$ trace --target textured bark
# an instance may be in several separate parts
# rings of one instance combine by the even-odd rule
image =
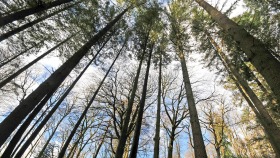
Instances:
[[[71,57],[60,67],[45,81],[25,99],[11,112],[9,116],[8,116],[1,122],[0,127],[0,147],[16,128],[24,119],[34,108],[45,96],[47,94],[54,89],[57,89],[59,86],[65,79],[80,61],[86,54],[91,47],[114,26],[115,23],[119,21],[124,14],[129,10],[127,9],[126,9],[118,15],[101,30],[94,36],[84,45]]]
[[[149,53],[149,56],[147,64],[146,72],[144,81],[142,94],[141,99],[139,105],[138,116],[137,116],[135,128],[133,140],[130,154],[129,158],[136,158],[137,154],[138,147],[139,143],[139,139],[141,131],[142,120],[144,111],[146,97],[147,89],[149,74],[151,60],[153,48],[153,46],[152,46]]]
[[[231,35],[236,42],[242,49],[245,53],[250,62],[255,66],[257,70],[264,78],[277,98],[277,100],[280,100],[280,72],[279,74],[280,66],[280,62],[274,57],[269,49],[262,42],[251,35],[243,28],[230,19],[225,15],[220,12],[209,4],[203,0],[195,0],[198,4],[206,10],[211,16],[227,33]]]
[[[220,47],[218,45],[210,35],[211,34],[207,33],[209,39],[212,44],[216,50],[217,53],[230,74],[232,74],[236,79],[236,80],[240,85],[244,92],[250,99],[253,103],[255,108],[253,109],[253,110],[262,123],[263,126],[271,144],[275,153],[280,156],[280,130],[267,111],[262,103],[248,84],[245,79],[243,79],[236,69],[231,63],[230,61],[222,51]],[[254,109],[258,110],[256,112]]]
[[[0,18],[0,27],[10,23],[17,20],[23,19],[27,16],[44,11],[54,7],[58,6],[62,4],[68,3],[74,0],[55,0],[55,1],[45,4],[38,5],[32,8],[27,9],[16,12]]]
[[[161,81],[162,75],[161,77],[162,73],[162,56],[160,53],[159,69],[158,87],[157,106],[157,110],[156,125],[155,135],[154,139],[155,143],[154,150],[154,158],[159,158],[159,147],[160,143],[159,145],[160,137],[160,119],[161,103]]]
[[[123,125],[121,131],[121,133],[117,148],[115,155],[115,158],[122,158],[123,156],[124,151],[126,143],[126,142],[128,135],[129,128],[128,128],[130,120],[130,118],[132,111],[134,101],[137,88],[138,84],[139,77],[143,61],[145,53],[145,49],[144,51],[141,58],[137,71],[136,76],[135,75],[133,86],[131,94],[129,98],[128,105],[126,111],[126,113]]]
[[[31,143],[36,137],[42,129],[46,124],[51,117],[57,109],[67,96],[74,87],[79,80],[85,72],[87,69],[92,63],[108,41],[110,39],[108,39],[99,50],[87,65],[82,71],[68,88],[57,102],[53,107],[51,110],[38,126],[35,130],[26,141],[22,147],[21,147],[20,151],[24,153],[25,151]]]
[[[60,43],[53,47],[49,50],[38,57],[20,69],[13,74],[8,77],[2,81],[0,83],[0,88],[2,88],[4,86],[19,75],[23,72],[29,68],[34,64],[46,56],[59,47],[65,43],[73,37],[74,35],[70,37],[61,42]]]
[[[10,31],[5,33],[0,36],[0,42],[20,32],[28,28],[34,26],[32,25],[38,24],[38,23],[47,19],[53,16],[70,8],[79,3],[81,2],[77,2],[77,3],[72,4],[64,8],[58,10],[43,17],[41,17],[33,21],[23,25]]]
[[[185,59],[184,54],[183,52],[180,52],[179,56],[181,64],[183,77],[185,89],[186,91],[188,106],[189,107],[190,121],[192,130],[194,150],[195,154],[195,158],[207,158],[207,156],[204,143],[202,134],[200,126],[199,120],[195,103],[191,85],[187,68]]]
[[[102,80],[99,85],[89,102],[81,115],[75,125],[67,139],[62,148],[58,156],[58,158],[63,158],[67,149],[67,148],[69,145],[79,126],[86,115],[94,100],[103,84],[108,75],[110,71],[111,70],[123,49],[125,44],[124,44],[120,51],[119,51],[117,55],[107,72]]]

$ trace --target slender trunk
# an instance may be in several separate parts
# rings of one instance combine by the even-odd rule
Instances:
[[[7,61],[2,60],[0,64],[0,68],[2,68],[4,66],[18,57],[26,53],[30,50],[36,47],[40,44],[44,42],[42,41],[40,42],[35,44],[29,48],[28,48],[25,50],[14,56],[9,59],[5,60]]]
[[[267,111],[262,103],[248,84],[239,74],[229,60],[222,51],[220,47],[218,45],[210,35],[211,34],[207,33],[209,39],[212,44],[216,50],[216,51],[223,63],[226,68],[227,68],[228,72],[233,74],[237,81],[253,103],[257,111],[258,112],[254,114],[259,115],[259,118],[262,123],[263,121],[263,125],[268,137],[276,155],[280,156],[280,130]],[[252,110],[255,112],[257,112],[256,111]]]
[[[64,119],[67,115],[66,115],[62,117],[57,124],[51,134],[46,142],[38,155],[37,158],[41,158],[42,157],[44,152],[45,152],[45,150],[47,147],[49,143],[53,137],[56,132],[56,131],[60,124]]]
[[[0,146],[1,146],[21,122],[34,108],[42,99],[45,95],[54,89],[57,89],[60,85],[75,67],[86,54],[91,47],[113,27],[115,23],[119,21],[124,14],[130,9],[128,8],[127,8],[117,16],[110,22],[84,45],[71,57],[59,68],[45,81],[25,99],[1,122],[0,127]]]
[[[220,147],[216,148],[215,149],[217,154],[217,158],[221,158]]]
[[[128,128],[130,120],[130,118],[132,111],[134,101],[137,88],[138,84],[139,77],[142,65],[143,59],[144,59],[145,51],[144,51],[142,55],[141,60],[140,60],[136,75],[134,79],[133,87],[132,90],[131,94],[129,98],[128,105],[126,110],[126,114],[123,125],[121,131],[121,135],[118,144],[117,149],[115,154],[115,158],[122,158],[123,156],[124,151],[126,143],[126,142],[128,135]]]
[[[30,15],[44,11],[54,7],[58,6],[62,4],[68,3],[74,0],[55,0],[55,1],[45,4],[41,4],[36,6],[32,8],[30,8],[16,12],[0,18],[0,27],[1,27],[14,21],[22,19]]]
[[[104,134],[102,138],[100,143],[99,144],[99,145],[96,150],[94,155],[93,158],[97,158],[97,157],[102,146],[106,137],[107,131],[108,133],[108,127],[110,126],[108,126],[105,133]]]
[[[135,158],[137,157],[137,153],[139,141],[139,137],[140,137],[142,121],[144,110],[146,97],[147,89],[149,74],[151,60],[153,49],[153,44],[152,47],[150,49],[149,56],[147,64],[146,72],[144,81],[142,94],[141,99],[139,105],[138,115],[136,121],[135,129],[134,134],[132,145],[130,155],[129,157],[131,158]]]
[[[2,157],[10,157],[15,147],[20,140],[25,131],[36,116],[40,111],[45,104],[46,104],[49,99],[53,94],[53,92],[50,92],[40,103],[30,114],[18,130],[9,143],[8,147],[7,147],[2,155]]]
[[[184,54],[183,52],[180,52],[179,56],[181,64],[183,77],[185,89],[186,91],[188,105],[189,109],[190,117],[190,121],[192,130],[194,150],[195,154],[195,158],[207,158],[204,142],[201,130],[199,120],[195,103],[191,85],[187,68],[185,59]],[[181,48],[180,51],[182,50]]]
[[[100,52],[105,45],[108,41],[108,39],[99,50],[96,54],[87,65],[79,75],[73,82],[71,85],[65,92],[57,102],[52,109],[48,114],[42,121],[39,125],[31,135],[26,141],[23,146],[22,146],[20,150],[23,152],[26,150],[33,140],[34,140],[41,130],[45,125],[51,117],[53,114],[64,100],[70,92],[74,87],[79,80],[87,69],[92,63]]]
[[[279,74],[280,66],[280,62],[275,58],[273,56],[271,52],[262,42],[251,35],[243,28],[231,20],[225,15],[220,12],[209,4],[203,0],[195,0],[200,6],[204,8],[219,25],[229,34],[233,37],[233,38],[246,54],[250,62],[255,66],[257,70],[264,78],[277,98],[277,100],[280,100],[280,72]]]
[[[161,77],[162,73],[162,56],[160,53],[159,69],[158,87],[157,105],[157,109],[156,126],[155,135],[154,139],[155,143],[154,150],[154,158],[159,158],[159,149],[160,133],[160,119],[161,103],[161,81],[162,75]]]
[[[175,138],[175,129],[173,126],[172,129],[169,140],[168,151],[168,157],[166,158],[172,158],[173,152],[173,146]]]
[[[54,12],[43,17],[41,17],[33,21],[23,25],[10,31],[5,33],[0,36],[0,42],[20,32],[28,28],[33,26],[34,25],[51,17],[72,7],[77,4],[81,2],[77,2],[75,3],[70,5],[64,8],[58,10]]]
[[[8,77],[2,81],[0,83],[0,88],[2,88],[4,86],[19,75],[23,72],[29,68],[34,64],[46,56],[59,47],[65,43],[73,37],[75,35],[73,35],[68,38],[64,40],[41,55],[23,67],[17,71],[13,74]]]
[[[99,85],[91,99],[87,105],[83,112],[79,118],[70,134],[62,148],[58,156],[58,158],[63,158],[67,149],[67,148],[76,132],[80,124],[86,115],[90,107],[99,91],[108,75],[111,69],[119,56],[122,51],[123,47],[124,49],[125,44],[124,44],[120,51],[118,53],[116,57],[108,70],[106,74]]]

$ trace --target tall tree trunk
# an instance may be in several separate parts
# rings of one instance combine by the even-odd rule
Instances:
[[[136,121],[135,129],[134,134],[132,145],[130,155],[129,157],[132,158],[136,158],[137,154],[138,147],[140,134],[141,133],[141,129],[142,121],[144,110],[146,97],[147,89],[149,74],[151,59],[154,45],[153,43],[150,49],[149,56],[147,64],[146,72],[144,81],[142,94],[141,99],[139,105],[138,115]]]
[[[229,60],[222,51],[222,50],[214,40],[208,32],[207,34],[209,39],[212,44],[216,50],[217,53],[222,61],[224,65],[227,69],[230,74],[231,72],[236,79],[236,80],[241,86],[244,91],[248,96],[253,103],[257,111],[256,115],[259,115],[260,118],[259,118],[262,123],[263,121],[263,126],[265,130],[276,155],[280,156],[280,130],[269,114],[265,108],[263,104],[256,95],[245,80],[241,77]]]
[[[50,92],[40,103],[30,114],[24,122],[20,127],[9,143],[8,147],[7,147],[2,155],[2,157],[10,157],[10,156],[14,149],[17,144],[20,140],[25,131],[36,116],[40,111],[42,108],[47,102],[51,96],[52,96],[53,92]]]
[[[115,155],[115,158],[122,158],[123,156],[124,151],[126,143],[127,138],[128,136],[128,132],[129,128],[128,128],[130,120],[130,118],[132,111],[133,106],[136,92],[138,84],[138,82],[142,66],[143,60],[144,59],[146,46],[145,47],[143,53],[140,60],[136,75],[134,79],[134,81],[132,91],[130,96],[129,99],[126,111],[126,113],[123,125],[121,131],[121,133],[117,148]]]
[[[190,121],[192,130],[194,150],[195,154],[195,158],[207,158],[207,155],[205,147],[201,130],[199,120],[195,103],[191,85],[185,59],[184,54],[182,51],[184,49],[180,49],[181,52],[180,52],[179,56],[182,69],[184,84],[186,92],[188,105],[190,117]]]
[[[220,12],[209,4],[203,0],[195,0],[200,6],[204,8],[219,25],[229,34],[233,37],[233,38],[246,54],[250,62],[255,66],[257,70],[264,78],[277,98],[277,100],[280,100],[280,72],[279,74],[280,66],[280,62],[275,58],[273,56],[271,52],[262,42],[251,35],[243,28],[230,19],[225,15]]]
[[[68,38],[64,40],[41,55],[23,67],[17,71],[13,74],[8,77],[2,81],[0,83],[0,88],[2,88],[4,86],[16,77],[29,68],[34,64],[46,56],[59,47],[65,43],[73,37],[75,35],[73,35]]]
[[[43,154],[45,151],[48,145],[56,132],[56,131],[60,124],[64,119],[67,115],[64,115],[58,122],[54,129],[50,135],[48,139],[41,150],[37,157],[37,158],[41,158],[43,155]]]
[[[175,129],[176,128],[172,127],[172,131],[171,131],[169,139],[171,140],[169,140],[168,151],[168,157],[166,158],[172,158],[173,152],[173,146],[175,138]]]
[[[156,126],[155,135],[154,139],[155,143],[154,148],[154,158],[159,158],[159,150],[160,134],[160,119],[161,103],[161,81],[162,75],[161,77],[162,73],[162,56],[160,53],[159,69],[158,87],[157,105],[157,109]]]
[[[1,27],[14,21],[22,19],[26,17],[27,16],[44,11],[54,7],[58,6],[62,4],[68,3],[74,0],[55,0],[55,1],[45,4],[40,4],[32,8],[30,8],[16,12],[0,18],[0,27]]]
[[[64,93],[54,106],[52,109],[42,121],[31,135],[26,141],[23,146],[22,146],[20,150],[25,151],[31,143],[36,137],[42,129],[46,124],[53,114],[64,100],[70,92],[74,87],[79,80],[88,68],[96,58],[105,45],[109,40],[109,38],[102,46],[99,50],[87,65],[83,70],[73,82],[70,86]]]
[[[0,127],[0,146],[3,146],[2,145],[15,129],[22,121],[34,108],[45,96],[47,94],[54,89],[57,89],[59,86],[65,79],[75,67],[79,62],[86,54],[91,47],[113,27],[115,23],[119,21],[124,14],[130,9],[128,8],[127,8],[117,16],[110,22],[84,45],[71,57],[60,67],[45,81],[25,99],[1,122]]]
[[[0,36],[0,42],[20,32],[28,28],[33,26],[34,25],[51,17],[72,7],[79,3],[81,3],[79,2],[81,1],[77,2],[66,7],[53,12],[53,13],[47,15],[43,17],[41,17],[33,21],[23,25],[10,31],[5,33]]]
[[[97,158],[97,157],[102,146],[106,137],[106,135],[108,131],[109,126],[107,126],[107,128],[98,146],[93,156],[93,158]]]
[[[123,44],[123,46],[119,52],[118,53],[116,57],[108,70],[106,74],[100,83],[98,87],[93,95],[91,99],[87,105],[83,112],[79,118],[70,134],[62,148],[58,156],[58,158],[63,158],[67,149],[67,148],[76,132],[80,124],[86,115],[90,107],[98,93],[104,82],[113,66],[119,56],[122,51],[123,47],[124,49],[125,44]]]
[[[17,142],[17,144],[14,150],[11,155],[12,158],[15,153],[15,150],[16,152],[25,140],[25,138],[28,138],[29,134],[35,129],[35,125],[36,127],[40,121],[41,123],[41,120],[45,115],[47,111],[48,111],[51,106],[48,106],[42,113],[41,115],[32,126],[27,132],[24,133],[27,133],[23,136],[21,137],[23,137],[20,142]]]

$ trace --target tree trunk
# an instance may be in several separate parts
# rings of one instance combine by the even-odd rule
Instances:
[[[105,45],[109,40],[109,38],[102,46],[99,50],[87,65],[83,70],[77,77],[70,86],[61,97],[57,102],[52,109],[48,114],[42,121],[39,125],[31,135],[26,141],[23,146],[22,146],[20,150],[23,152],[26,150],[33,140],[34,140],[41,130],[45,125],[51,117],[53,114],[64,100],[70,92],[74,87],[79,80],[87,69],[92,63],[103,48]]]
[[[254,113],[259,116],[260,121],[263,122],[263,126],[267,134],[267,135],[276,155],[280,155],[280,130],[269,114],[265,108],[263,104],[256,95],[245,80],[241,77],[229,60],[222,51],[220,47],[218,45],[210,35],[211,34],[207,33],[209,39],[212,44],[216,50],[217,53],[230,74],[232,73],[236,80],[240,85],[241,87],[248,96],[253,103],[257,111],[256,112],[253,108]]]
[[[129,99],[126,111],[126,113],[123,125],[121,131],[121,135],[118,144],[117,149],[115,154],[115,158],[122,158],[123,156],[124,150],[126,143],[126,142],[128,135],[128,128],[130,120],[130,118],[132,111],[134,101],[137,88],[138,84],[139,77],[143,61],[145,53],[145,49],[146,49],[145,47],[140,61],[139,64],[136,75],[134,79],[134,81],[132,91],[130,96]]]
[[[169,140],[168,151],[168,157],[166,158],[172,158],[173,152],[173,146],[175,138],[175,129],[176,128],[172,127],[172,131],[171,131],[169,139],[171,140]]]
[[[42,108],[47,102],[51,96],[52,96],[53,92],[50,92],[40,103],[30,114],[18,130],[9,143],[8,147],[7,147],[2,155],[2,157],[10,157],[15,147],[20,140],[25,131],[36,116],[40,111]]]
[[[67,148],[76,132],[80,124],[86,115],[90,107],[98,93],[103,84],[109,73],[114,64],[122,51],[123,47],[124,49],[125,44],[124,44],[120,51],[118,53],[116,57],[108,70],[106,74],[100,83],[98,87],[93,95],[91,99],[87,105],[85,109],[79,118],[70,134],[62,148],[58,156],[58,158],[63,158],[67,149]]]
[[[158,87],[157,105],[157,109],[156,126],[155,135],[154,139],[155,143],[154,150],[154,158],[159,158],[159,149],[160,133],[160,119],[161,103],[161,81],[162,75],[161,77],[162,73],[162,56],[160,53],[159,69]]]
[[[22,121],[34,108],[45,96],[47,94],[54,89],[57,89],[60,85],[70,73],[79,62],[86,54],[91,47],[113,27],[115,23],[119,21],[123,15],[127,12],[129,8],[127,8],[117,16],[110,22],[92,38],[84,45],[71,57],[59,68],[45,81],[25,99],[1,122],[0,127],[0,146],[2,145],[15,129]]]
[[[180,59],[182,70],[183,77],[185,89],[186,91],[188,105],[189,109],[190,117],[190,121],[192,130],[194,150],[195,154],[195,158],[207,158],[204,142],[201,130],[199,120],[195,103],[191,85],[187,68],[185,59],[184,54],[183,52],[180,52],[179,57]]]
[[[271,52],[262,42],[251,35],[243,28],[231,20],[225,15],[220,12],[209,4],[203,0],[195,0],[198,4],[206,10],[211,16],[227,33],[231,35],[236,42],[240,46],[247,56],[250,62],[255,66],[257,70],[264,78],[277,98],[277,100],[280,100],[280,72],[279,74],[280,66],[280,62],[275,58],[273,56]]]
[[[150,49],[149,56],[147,64],[146,72],[144,81],[142,94],[141,99],[139,105],[138,115],[137,117],[134,134],[131,150],[129,158],[136,158],[137,154],[138,147],[140,134],[141,133],[141,129],[142,121],[144,110],[146,97],[147,89],[149,74],[151,60],[153,49],[153,44]]]
[[[77,2],[75,3],[70,5],[64,8],[58,10],[54,12],[43,17],[41,17],[33,21],[23,25],[10,31],[5,33],[0,36],[0,42],[20,32],[30,27],[31,27],[36,24],[53,16],[70,8],[79,3],[81,2]]]
[[[74,0],[55,0],[55,1],[45,4],[41,4],[36,6],[32,8],[30,8],[16,12],[0,18],[0,27],[1,27],[14,21],[22,19],[30,15],[44,11],[54,7],[58,6],[62,4],[68,3]]]
[[[75,35],[73,35],[68,38],[64,40],[55,46],[53,47],[49,50],[38,57],[20,69],[13,74],[8,77],[7,78],[0,82],[0,88],[2,88],[4,86],[19,75],[23,72],[29,68],[34,64],[49,54],[57,48],[64,44],[65,43],[73,37]]]
[[[57,124],[51,134],[46,142],[38,155],[37,158],[41,158],[42,157],[44,152],[52,138],[56,132],[56,131],[60,124],[64,119],[67,115],[66,115],[62,117]]]
[[[216,148],[215,149],[217,154],[217,158],[221,158],[220,147]]]

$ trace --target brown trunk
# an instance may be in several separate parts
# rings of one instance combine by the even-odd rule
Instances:
[[[1,122],[0,127],[0,146],[2,145],[11,134],[24,119],[34,108],[46,95],[47,94],[54,89],[57,89],[60,85],[75,67],[86,54],[91,47],[93,45],[102,37],[113,27],[115,23],[119,21],[124,14],[129,10],[127,9],[126,9],[118,15],[92,38],[84,45],[71,57],[59,68],[45,81],[25,99]]]
[[[190,121],[192,130],[194,150],[195,154],[195,158],[207,158],[207,154],[205,148],[204,142],[200,126],[199,120],[195,103],[191,85],[187,68],[185,59],[184,54],[183,52],[180,52],[179,56],[181,64],[183,76],[184,84],[187,96],[188,106],[189,107]]]
[[[155,143],[154,150],[154,158],[159,158],[159,149],[160,133],[160,118],[161,102],[161,85],[162,71],[161,73],[162,69],[162,56],[160,53],[159,69],[158,87],[157,105],[157,109],[156,126],[155,135],[154,139]]]
[[[1,27],[14,21],[22,19],[30,15],[44,11],[54,7],[58,6],[62,4],[68,3],[74,0],[55,0],[55,1],[45,4],[39,4],[35,7],[19,11],[8,15],[0,18],[0,27]]]
[[[149,74],[151,60],[153,48],[153,44],[150,49],[149,56],[148,60],[147,65],[145,76],[141,98],[139,105],[138,114],[136,121],[135,129],[133,139],[131,150],[129,158],[136,158],[137,156],[137,152],[139,143],[139,139],[141,131],[142,120],[144,111],[146,97],[147,89]]]
[[[271,117],[265,108],[263,104],[256,95],[245,80],[241,77],[229,60],[222,51],[221,49],[211,36],[210,34],[206,32],[210,41],[216,50],[217,53],[230,74],[232,73],[236,80],[240,85],[241,87],[248,96],[253,103],[255,108],[253,110],[263,124],[265,130],[267,134],[271,144],[274,150],[277,155],[280,155],[280,131],[276,124]],[[256,108],[257,111],[254,110]]]
[[[209,4],[203,0],[195,0],[198,4],[206,10],[211,16],[227,33],[231,35],[236,42],[242,49],[245,53],[251,63],[255,66],[257,70],[264,78],[277,98],[277,100],[280,100],[280,72],[279,74],[280,66],[280,62],[274,58],[271,52],[262,42],[251,35],[243,28],[230,19],[225,15],[220,12]]]

